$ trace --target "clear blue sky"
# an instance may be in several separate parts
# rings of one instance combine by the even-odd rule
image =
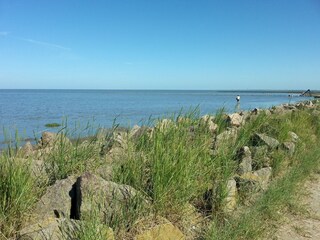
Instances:
[[[0,0],[0,88],[41,88],[110,89],[288,89],[320,89],[320,0],[228,0],[222,1],[206,0],[103,0],[82,1],[78,0]]]

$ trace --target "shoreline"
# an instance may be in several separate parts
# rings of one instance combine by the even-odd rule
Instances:
[[[232,111],[227,114],[250,112],[257,110],[255,109],[262,110],[269,110],[275,107],[277,108],[280,107],[293,106],[300,103],[303,103],[311,101],[315,101],[318,99],[316,98],[315,98],[311,100],[305,100],[298,101],[294,103],[285,103],[270,107],[266,108],[255,108],[248,110]],[[36,144],[36,140],[40,141],[39,140],[31,137],[26,137],[28,138],[23,138],[19,139],[19,145],[20,147],[24,145],[25,143],[30,142],[33,144]],[[0,151],[5,149],[9,147],[7,146],[10,142],[14,146],[16,142],[15,140],[6,140],[1,142],[0,143]],[[56,128],[47,128],[40,132],[51,132],[55,133],[60,132],[62,128],[63,130],[66,126],[60,126]],[[119,125],[117,128],[119,132],[129,131],[135,126],[129,127]],[[111,132],[113,128],[113,127],[99,127],[95,130],[98,132],[100,131]],[[90,138],[94,137],[94,133],[93,135],[86,135],[80,138],[84,140]],[[153,124],[150,126],[154,126],[154,125],[158,120],[164,118],[162,117],[158,117],[154,119],[152,119]],[[75,141],[78,139],[76,138],[70,138],[71,141]],[[139,127],[144,127],[147,125],[142,125]],[[208,114],[211,116],[215,116],[216,115]],[[173,115],[177,115],[176,111]],[[299,96],[292,96],[295,97],[301,97]]]

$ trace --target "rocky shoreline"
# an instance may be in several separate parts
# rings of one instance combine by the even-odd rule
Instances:
[[[15,160],[29,165],[33,176],[37,181],[39,186],[45,184],[49,185],[34,207],[32,213],[25,222],[22,229],[17,234],[17,239],[73,239],[85,223],[82,219],[86,219],[93,214],[97,225],[95,226],[106,239],[115,239],[114,229],[109,227],[116,219],[130,213],[130,209],[137,211],[150,208],[153,200],[144,193],[128,185],[115,182],[114,175],[114,167],[124,155],[128,154],[132,144],[136,143],[143,137],[152,138],[156,132],[165,132],[181,122],[185,123],[189,121],[187,117],[181,117],[175,120],[169,119],[160,120],[154,127],[143,127],[135,126],[131,129],[126,131],[115,130],[107,133],[103,130],[98,133],[93,142],[89,140],[82,140],[76,144],[61,133],[43,132],[40,140],[35,146],[28,142],[18,150]],[[236,149],[235,173],[225,180],[224,198],[220,203],[220,210],[227,215],[232,214],[237,208],[240,195],[246,191],[260,194],[267,189],[272,178],[273,173],[272,160],[272,152],[280,150],[285,153],[286,157],[293,156],[296,150],[297,144],[301,144],[299,136],[294,131],[289,131],[285,140],[280,140],[261,132],[251,132],[247,144]],[[265,118],[274,115],[286,115],[306,109],[312,109],[314,114],[320,115],[318,100],[290,104],[285,104],[266,109],[257,109],[230,114],[223,114],[217,123],[217,116],[204,115],[199,120],[199,126],[189,125],[189,131],[190,139],[192,140],[197,128],[205,126],[210,137],[210,154],[215,157],[222,153],[238,140],[244,125],[262,116]],[[150,215],[139,219],[126,228],[131,238],[142,240],[151,239],[194,239],[206,223],[206,216],[201,214],[196,204],[188,204],[190,219],[194,219],[183,226],[169,221],[166,216]],[[46,160],[58,152],[76,148],[79,151],[88,147],[99,155],[102,163],[86,169],[80,174],[61,176],[59,180],[54,179],[49,171],[56,170],[61,167],[52,160],[48,166]],[[218,191],[215,184],[216,179],[211,184],[203,194],[206,208],[214,210],[211,200],[217,197]],[[152,219],[153,224],[137,227],[139,223],[148,222],[148,217]],[[219,123],[226,126],[222,132]],[[90,160],[92,156],[88,156],[88,164],[91,164]]]

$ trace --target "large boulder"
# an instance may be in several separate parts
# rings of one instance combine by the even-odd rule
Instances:
[[[117,184],[111,181],[107,181],[100,177],[90,173],[85,173],[77,179],[76,186],[76,191],[77,195],[76,200],[76,216],[79,216],[80,219],[84,219],[88,216],[94,212],[96,212],[102,223],[109,223],[110,220],[115,217],[127,208],[134,201],[138,199],[138,192],[130,186],[126,185]]]
[[[171,223],[169,222],[157,225],[135,236],[134,240],[183,240],[186,238],[185,237],[181,231]]]
[[[253,145],[256,146],[267,145],[268,147],[273,149],[278,147],[280,144],[278,140],[274,138],[267,136],[266,134],[256,133],[252,138]]]
[[[62,217],[73,218],[75,217],[73,211],[72,207],[75,196],[75,190],[74,185],[76,181],[76,177],[71,176],[66,179],[56,181],[54,185],[48,187],[46,192],[36,204],[31,221],[38,221],[42,219]]]
[[[238,174],[243,174],[247,172],[251,172],[252,170],[252,161],[251,152],[249,148],[250,147],[244,146],[245,147],[241,148],[238,154],[239,160],[238,170]]]

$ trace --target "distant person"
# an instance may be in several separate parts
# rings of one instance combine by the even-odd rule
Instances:
[[[236,100],[238,102],[240,102],[240,95],[237,95]]]

